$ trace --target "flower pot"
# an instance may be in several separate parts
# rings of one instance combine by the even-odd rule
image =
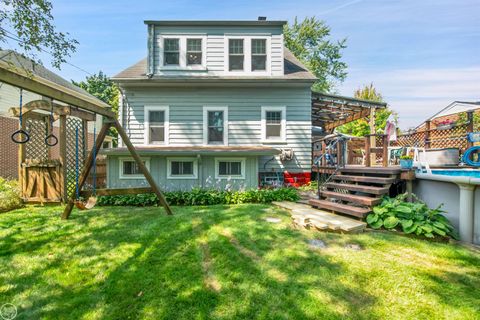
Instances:
[[[400,165],[402,169],[411,169],[413,165],[413,160],[411,159],[400,159]]]

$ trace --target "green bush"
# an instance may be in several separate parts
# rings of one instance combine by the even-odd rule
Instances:
[[[20,191],[18,186],[18,182],[14,180],[6,180],[0,177],[0,212],[6,212],[15,209],[23,207],[23,202],[20,196]]]
[[[428,238],[434,238],[435,236],[450,237],[457,239],[457,235],[453,227],[448,219],[442,215],[445,211],[441,210],[442,205],[434,209],[429,208],[425,203],[417,199],[415,203],[405,202],[406,194],[402,194],[393,199],[386,197],[380,205],[373,208],[373,213],[369,214],[366,219],[369,226],[376,229],[384,228],[390,230],[400,230],[408,234],[415,234],[419,236],[424,236]]]
[[[277,189],[253,189],[242,191],[226,191],[199,189],[194,189],[190,191],[181,191],[165,192],[164,194],[168,203],[171,205],[188,206],[195,205],[235,204],[250,203],[269,203],[273,201],[297,201],[299,198],[297,190],[293,188],[281,188]],[[138,195],[100,196],[97,200],[97,204],[103,206],[152,206],[158,204],[158,200],[155,194],[140,194]]]

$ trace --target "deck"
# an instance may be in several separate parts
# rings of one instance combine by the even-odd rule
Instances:
[[[379,174],[386,174],[390,175],[391,174],[396,175],[394,174],[399,174],[404,170],[399,166],[394,166],[384,167],[376,166],[368,167],[361,165],[348,165],[340,169],[344,172],[359,173],[366,173],[364,172]],[[322,173],[331,174],[335,172],[336,168],[331,166],[312,166],[312,172],[317,172]]]

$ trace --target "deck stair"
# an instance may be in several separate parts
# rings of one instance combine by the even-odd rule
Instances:
[[[371,212],[373,207],[381,202],[382,197],[388,193],[391,185],[397,181],[401,172],[400,168],[368,167],[355,167],[351,168],[347,167],[339,170],[322,186],[319,195],[319,199],[310,199],[309,204],[313,207],[330,211],[363,219]]]

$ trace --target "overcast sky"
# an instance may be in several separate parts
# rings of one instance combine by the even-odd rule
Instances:
[[[399,115],[400,127],[407,128],[416,125],[454,100],[480,101],[480,0],[313,0],[223,1],[179,0],[173,1],[135,0],[85,0],[81,1],[53,0],[55,23],[61,31],[67,31],[81,43],[70,62],[92,73],[102,70],[108,75],[113,75],[146,56],[146,27],[142,20],[199,19],[255,19],[259,16],[267,16],[269,20],[292,20],[296,15],[300,18],[313,15],[325,21],[332,28],[332,39],[347,38],[348,47],[344,52],[344,61],[348,63],[348,79],[337,87],[338,94],[351,95],[355,89],[372,81],[389,104]],[[58,73],[68,79],[82,80],[87,74],[66,64]],[[48,68],[48,58],[42,58]]]

